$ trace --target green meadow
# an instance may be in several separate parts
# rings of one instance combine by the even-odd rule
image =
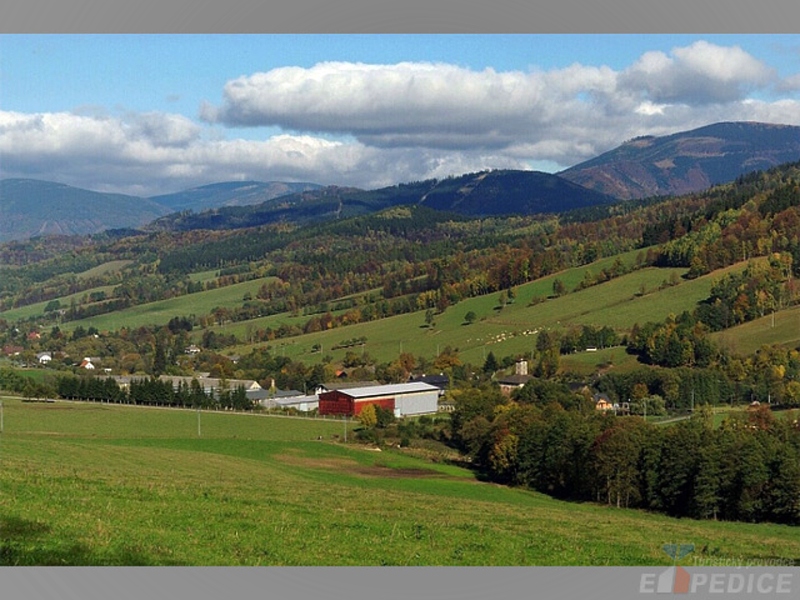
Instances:
[[[537,332],[545,328],[562,330],[580,325],[609,326],[625,334],[634,323],[662,320],[671,314],[693,309],[699,301],[707,297],[713,284],[725,271],[720,271],[692,280],[683,279],[686,270],[679,268],[642,268],[603,283],[578,290],[587,273],[592,276],[612,266],[617,257],[610,257],[585,266],[566,270],[517,287],[513,301],[501,307],[498,293],[464,300],[436,315],[430,327],[425,321],[425,311],[421,311],[279,340],[269,343],[276,351],[296,360],[314,364],[326,355],[342,361],[347,351],[366,352],[379,363],[394,360],[400,352],[410,352],[419,356],[433,357],[447,347],[457,348],[462,359],[479,365],[490,351],[497,356],[529,354],[533,350]],[[219,306],[239,306],[247,294],[254,296],[267,279],[259,279],[220,288],[136,306],[109,314],[63,324],[61,328],[68,332],[78,326],[92,326],[101,331],[164,324],[175,316],[206,315]],[[210,326],[211,331],[235,335],[244,341],[255,329],[278,328],[282,325],[303,326],[311,316],[284,313],[248,321]],[[3,317],[11,319],[41,313],[45,306],[41,304],[4,312]],[[367,337],[366,345],[353,349],[334,349],[345,340]],[[553,282],[557,279],[563,282],[569,293],[553,299]],[[623,263],[632,267],[640,251],[619,255]],[[228,349],[235,354],[246,354],[253,346],[246,344]],[[204,271],[194,275],[195,280],[204,280],[214,275],[215,271]],[[576,361],[588,365],[598,357],[592,354]],[[476,314],[476,320],[469,325],[464,321],[468,311]],[[191,335],[198,344],[203,331],[197,327]],[[745,265],[736,265],[730,269],[740,269]]]
[[[553,281],[560,278],[571,290],[581,281],[587,268],[566,271],[517,287],[514,302],[501,307],[498,293],[465,300],[436,315],[432,327],[426,324],[424,311],[278,340],[270,344],[280,353],[309,363],[319,361],[321,355],[328,354],[341,361],[348,349],[332,349],[347,339],[367,337],[366,345],[349,351],[366,352],[380,362],[392,361],[401,352],[433,357],[448,346],[458,349],[462,360],[480,365],[490,351],[499,356],[532,353],[538,332],[544,328],[562,330],[575,326],[588,325],[599,327],[607,325],[625,334],[634,323],[658,322],[670,315],[693,310],[697,303],[707,297],[720,273],[715,273],[692,280],[681,279],[686,269],[644,268],[600,284],[569,293],[557,299],[552,298]],[[604,362],[597,353],[588,353],[584,361]],[[464,317],[470,311],[475,313],[477,320],[469,325]],[[242,346],[232,350],[240,354],[248,351],[248,347]],[[321,353],[313,350],[317,344],[322,348]],[[667,284],[676,277],[677,284]]]
[[[793,347],[800,345],[800,306],[794,306],[737,326],[711,335],[714,341],[738,354],[749,355],[753,354],[763,345],[770,345],[774,344]]]
[[[101,331],[114,330],[124,327],[133,328],[150,325],[166,325],[172,317],[188,316],[193,314],[199,316],[211,313],[215,308],[241,305],[246,294],[255,296],[258,291],[271,278],[262,278],[232,285],[136,306],[111,313],[64,324],[61,328],[68,332],[79,326],[87,327],[92,326]]]
[[[795,527],[677,519],[639,511],[557,501],[538,493],[481,482],[471,471],[443,462],[428,462],[386,447],[380,451],[352,443],[353,422],[202,412],[199,417],[195,411],[60,402],[42,405],[3,397],[3,430],[0,436],[0,565],[19,565],[663,565],[672,563],[660,547],[667,543],[694,543],[699,557],[722,561],[800,561],[800,538]],[[348,426],[348,444],[342,441]]]

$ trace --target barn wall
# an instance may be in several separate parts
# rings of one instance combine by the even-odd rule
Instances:
[[[437,413],[438,407],[438,390],[398,395],[395,403],[400,415],[411,415]]]
[[[360,400],[355,402],[355,415],[358,415],[367,405],[372,404],[380,407],[391,412],[394,412],[395,404],[395,398],[368,398],[370,399]]]
[[[341,415],[354,416],[354,404],[353,399],[339,391],[331,391],[319,394],[319,399],[318,410],[320,415]]]

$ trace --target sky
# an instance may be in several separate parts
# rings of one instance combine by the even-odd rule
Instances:
[[[800,125],[800,34],[301,34],[11,34],[0,34],[0,178],[21,177],[48,180],[99,191],[153,196],[217,182],[238,180],[297,181],[370,188],[497,168],[526,169],[556,172],[589,159],[639,135],[664,135],[722,121],[751,121]]]

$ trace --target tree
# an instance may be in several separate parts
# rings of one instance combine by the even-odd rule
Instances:
[[[167,364],[166,352],[163,343],[159,340],[156,345],[152,369],[152,375],[157,378],[165,372]]]
[[[468,311],[465,316],[464,318],[466,324],[470,325],[474,323],[476,321],[477,317],[476,313],[473,311]]]
[[[599,435],[592,447],[593,464],[596,470],[598,499],[605,495],[608,504],[614,503],[618,507],[627,507],[641,499],[638,483],[639,475],[638,464],[642,446],[642,440],[646,432],[645,426],[638,420],[623,419]]]
[[[486,357],[483,367],[483,372],[488,375],[494,374],[499,368],[499,365],[495,356],[491,350]]]
[[[358,418],[362,425],[366,428],[370,428],[376,426],[378,421],[377,416],[376,409],[374,404],[368,404],[360,411]]]
[[[557,297],[563,296],[566,292],[566,287],[564,283],[559,279],[554,279],[552,286],[554,296]]]
[[[431,328],[435,325],[434,318],[434,313],[432,309],[428,309],[425,314],[425,322],[428,327]]]

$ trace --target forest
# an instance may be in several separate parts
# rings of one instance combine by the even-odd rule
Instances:
[[[716,427],[709,404],[703,405],[692,417],[667,426],[652,424],[638,417],[620,418],[585,407],[577,411],[567,390],[526,390],[511,401],[492,389],[463,392],[451,424],[454,439],[488,477],[497,482],[524,486],[564,499],[605,503],[619,507],[634,507],[663,512],[672,516],[719,520],[766,521],[800,525],[800,427],[796,418],[776,417],[767,405],[731,415]]]

